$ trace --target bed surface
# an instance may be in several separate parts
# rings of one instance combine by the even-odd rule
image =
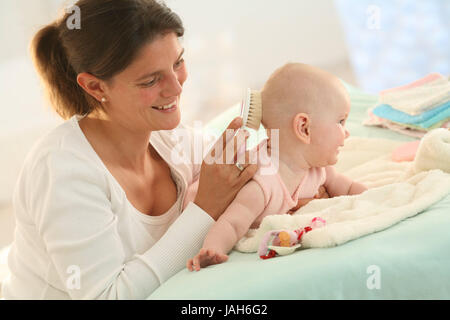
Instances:
[[[442,200],[416,216],[404,220],[386,230],[368,235],[333,248],[318,248],[302,250],[290,255],[267,260],[260,259],[256,253],[248,254],[235,251],[231,252],[227,263],[208,267],[198,272],[190,272],[185,268],[165,283],[152,294],[148,299],[450,299],[450,249],[450,194]],[[376,98],[347,85],[352,101],[352,107],[347,127],[351,135],[363,137],[382,138],[404,141],[411,141],[415,139],[385,129],[361,126],[361,122],[365,116],[366,109],[376,103]],[[223,128],[238,112],[238,108],[232,108],[225,114],[209,123],[214,127]]]

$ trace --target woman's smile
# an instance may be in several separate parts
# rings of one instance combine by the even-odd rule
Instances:
[[[152,108],[156,110],[161,112],[168,113],[173,112],[177,110],[177,100],[174,101],[168,104],[159,106],[152,106]]]

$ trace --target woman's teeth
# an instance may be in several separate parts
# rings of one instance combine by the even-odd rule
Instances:
[[[152,108],[159,110],[166,110],[171,108],[175,106],[176,105],[176,101],[172,103],[167,105],[161,106],[153,106]]]

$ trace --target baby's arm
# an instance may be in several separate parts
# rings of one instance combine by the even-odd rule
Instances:
[[[251,180],[241,189],[232,202],[213,226],[212,226],[207,235],[202,248],[198,254],[187,262],[187,268],[192,271],[194,267],[197,271],[202,267],[223,262],[227,260],[227,253],[231,250],[241,237],[243,237],[249,229],[251,225],[255,220],[264,210],[264,195],[262,189],[255,181]]]
[[[345,195],[353,195],[362,193],[367,190],[367,187],[360,183],[354,181],[344,175],[337,172],[333,166],[329,166],[325,168],[326,172],[326,179],[325,186],[330,197]]]

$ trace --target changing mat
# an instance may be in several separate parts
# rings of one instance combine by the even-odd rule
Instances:
[[[345,198],[315,200],[299,210],[297,216],[316,216],[318,212],[325,215],[329,225],[316,233],[310,232],[305,235],[304,250],[300,249],[291,254],[267,260],[260,259],[256,253],[243,253],[236,250],[232,251],[227,262],[202,269],[198,272],[190,272],[185,268],[165,283],[152,294],[148,299],[446,299],[450,299],[450,253],[448,249],[450,244],[450,194],[438,201],[449,189],[449,175],[438,170],[418,173],[399,183],[405,190],[391,184],[411,170],[412,163],[398,163],[390,160],[391,152],[404,142],[382,139],[350,138],[341,152],[337,169],[353,178],[359,178],[373,188],[350,202]],[[358,210],[373,206],[368,204],[374,203],[373,196],[386,208],[394,208],[385,213],[386,220],[381,219],[382,213],[376,210],[369,212]],[[358,220],[338,222],[332,219],[333,212],[342,215],[349,217],[362,217]],[[395,191],[396,195],[384,199],[385,191]],[[290,216],[292,220],[283,225],[283,221],[273,221],[281,226],[288,226],[295,218]],[[376,274],[380,284],[374,286],[371,280]],[[416,197],[415,204],[405,204]],[[440,176],[446,181],[436,181]],[[372,223],[377,218],[377,225]]]

